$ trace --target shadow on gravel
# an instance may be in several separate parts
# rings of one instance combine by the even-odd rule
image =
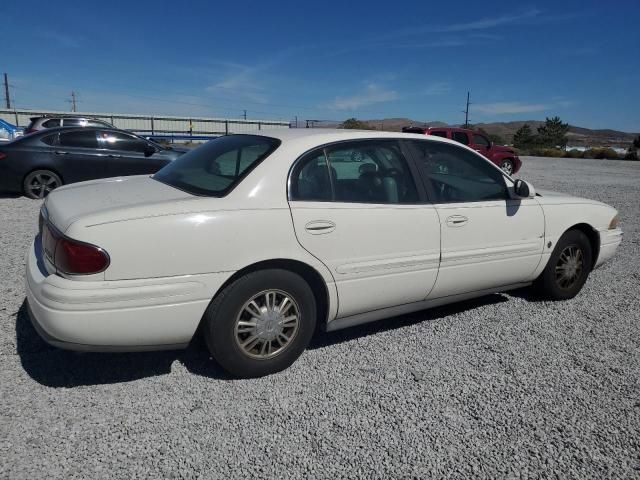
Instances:
[[[172,364],[177,360],[192,373],[216,379],[226,379],[230,378],[210,357],[204,343],[198,335],[186,350],[132,353],[82,353],[63,350],[49,345],[41,339],[33,327],[29,318],[25,300],[16,315],[16,326],[17,350],[22,366],[32,379],[45,386],[57,388],[61,387],[68,388],[80,386],[127,382],[149,377],[164,375],[170,373]]]
[[[337,331],[323,333],[315,336],[308,348],[311,349],[322,348],[359,338],[405,327],[424,322],[437,320],[452,315],[483,306],[507,302],[509,298],[501,294],[492,294],[480,298],[469,300],[448,305],[419,311],[413,313],[381,320]]]
[[[149,377],[164,375],[170,373],[172,364],[177,360],[191,373],[219,380],[228,380],[232,379],[210,357],[206,347],[200,335],[196,335],[187,350],[135,353],[81,353],[62,350],[46,344],[39,336],[33,327],[29,318],[25,300],[16,315],[16,327],[17,351],[23,368],[32,379],[45,386],[56,388],[69,388],[81,386],[127,382]],[[319,332],[314,338],[308,348],[313,349],[323,348],[362,337],[409,326],[426,321],[432,321],[478,307],[505,302],[508,298],[498,293],[476,299],[387,319],[334,332]]]

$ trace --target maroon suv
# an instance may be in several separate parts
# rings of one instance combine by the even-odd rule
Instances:
[[[401,130],[406,133],[415,133],[438,136],[460,142],[472,148],[486,157],[501,168],[507,175],[512,175],[520,170],[522,162],[511,147],[495,145],[482,133],[467,129],[448,127],[405,127]]]

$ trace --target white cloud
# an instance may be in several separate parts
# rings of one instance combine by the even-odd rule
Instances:
[[[529,104],[518,102],[496,102],[498,103],[476,104],[472,106],[472,110],[482,113],[492,115],[510,114],[521,113],[536,112],[548,110],[553,106],[545,104]]]
[[[328,108],[339,110],[351,110],[378,103],[392,101],[398,98],[398,95],[396,91],[383,88],[378,85],[373,83],[369,83],[362,92],[346,97],[338,97],[328,105]]]
[[[452,88],[450,84],[446,82],[434,82],[427,86],[423,93],[429,96],[434,96],[446,94],[452,90]]]
[[[541,12],[537,9],[533,8],[525,11],[521,13],[484,18],[476,21],[461,23],[446,25],[439,27],[435,27],[431,28],[431,31],[440,32],[462,32],[478,30],[483,30],[520,22],[529,19],[537,17]]]

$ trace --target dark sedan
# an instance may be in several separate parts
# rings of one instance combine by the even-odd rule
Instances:
[[[43,198],[52,190],[60,185],[99,178],[145,174],[153,174],[186,151],[165,147],[128,132],[114,129],[85,127],[81,128],[53,128],[30,134],[14,141],[0,146],[0,192],[22,193],[31,198]]]

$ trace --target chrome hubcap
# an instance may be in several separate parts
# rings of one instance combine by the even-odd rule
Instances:
[[[502,170],[509,175],[511,175],[513,171],[513,167],[510,161],[507,161],[503,163],[501,167]]]
[[[298,332],[300,321],[300,310],[294,299],[288,293],[278,290],[268,290],[259,293],[245,303],[236,319],[235,326],[235,339],[242,352],[251,358],[262,359],[272,358],[282,352],[291,342]]]
[[[44,173],[33,176],[28,184],[28,189],[32,194],[38,198],[43,198],[47,196],[51,191],[59,186],[57,180],[53,177]]]
[[[564,248],[560,255],[558,262],[555,268],[555,275],[558,286],[563,289],[569,289],[575,285],[575,284],[581,276],[583,269],[583,255],[581,250],[578,246],[572,245]]]

